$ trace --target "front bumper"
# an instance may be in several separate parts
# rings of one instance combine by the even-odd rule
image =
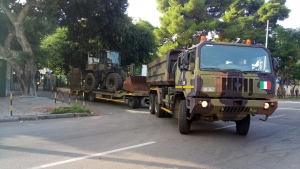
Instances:
[[[273,100],[257,100],[235,99],[211,99],[193,98],[189,98],[188,101],[187,106],[190,110],[190,113],[191,117],[195,115],[199,114],[204,117],[214,117],[214,119],[223,120],[240,120],[247,116],[248,114],[255,115],[272,115],[277,108],[278,106],[278,102]],[[204,101],[208,101],[207,107],[203,107],[200,103]],[[269,103],[269,107],[267,109],[263,107],[265,107],[265,103]]]

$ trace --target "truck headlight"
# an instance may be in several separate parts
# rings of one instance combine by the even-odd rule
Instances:
[[[205,108],[208,106],[208,102],[206,101],[202,101],[201,105],[204,109]]]
[[[270,107],[269,103],[264,103],[264,109],[268,109]]]

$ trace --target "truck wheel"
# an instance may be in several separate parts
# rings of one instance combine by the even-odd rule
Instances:
[[[155,114],[155,107],[154,109],[155,105],[155,94],[150,94],[149,107],[150,114]]]
[[[98,79],[96,79],[93,73],[88,73],[85,77],[85,88],[90,89],[97,89],[99,84]]]
[[[236,125],[236,130],[237,134],[242,135],[247,135],[248,131],[249,131],[250,123],[250,115],[247,115],[245,118],[239,121],[235,121]]]
[[[171,79],[172,77],[175,81],[176,72],[177,66],[176,68],[177,64],[177,61],[176,61],[173,66],[171,72]]]
[[[138,108],[140,105],[140,99],[135,97],[130,97],[128,100],[128,106],[133,109]]]
[[[106,87],[108,91],[114,91],[121,90],[123,85],[122,77],[117,73],[111,73],[107,76],[106,81]]]
[[[178,120],[179,130],[181,134],[188,134],[190,131],[191,121],[187,119],[188,113],[189,110],[187,109],[186,104],[186,100],[181,100],[180,102],[179,109]]]
[[[158,102],[158,97],[156,94],[155,101],[155,107],[154,105],[155,113],[156,117],[161,118],[165,116],[165,112],[161,109],[161,106]]]
[[[94,102],[95,100],[95,94],[93,92],[89,92],[88,97],[89,101]]]

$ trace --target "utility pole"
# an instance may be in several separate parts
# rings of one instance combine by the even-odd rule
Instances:
[[[269,25],[269,20],[267,20],[267,23],[266,36],[265,46],[267,49],[268,45],[268,39]]]

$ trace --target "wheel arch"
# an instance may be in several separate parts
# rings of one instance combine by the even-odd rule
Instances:
[[[173,112],[172,115],[173,113],[173,118],[178,118],[180,101],[183,100],[185,100],[185,97],[183,92],[176,92],[175,96],[174,97],[172,108]]]

